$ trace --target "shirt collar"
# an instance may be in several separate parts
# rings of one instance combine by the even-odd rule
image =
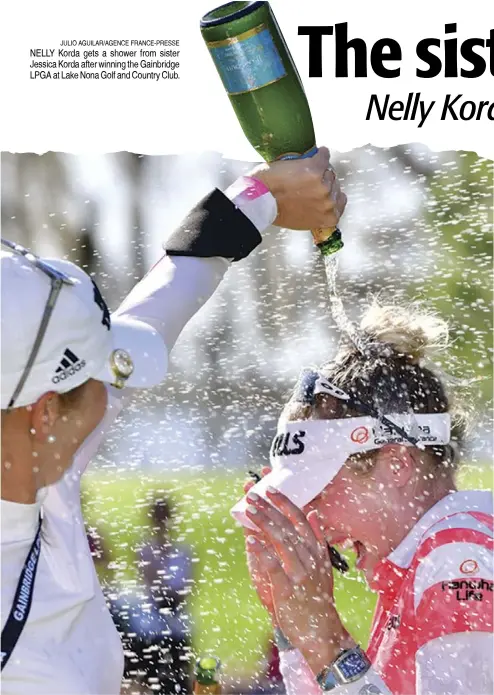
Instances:
[[[375,591],[389,595],[395,595],[412,562],[423,537],[432,526],[446,517],[457,513],[475,511],[486,512],[492,515],[492,494],[488,491],[471,490],[469,491],[458,491],[444,497],[423,515],[396,548],[383,560],[376,567],[370,586]]]

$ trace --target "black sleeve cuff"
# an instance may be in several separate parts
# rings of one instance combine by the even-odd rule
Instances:
[[[244,258],[261,243],[262,238],[256,226],[238,209],[228,197],[217,188],[205,197],[189,212],[186,218],[163,245],[164,250],[170,255],[176,255],[202,257],[213,257],[218,256],[238,261]]]

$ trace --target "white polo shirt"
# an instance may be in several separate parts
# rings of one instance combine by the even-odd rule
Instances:
[[[26,505],[1,500],[1,612],[2,630],[10,612],[20,575],[35,536],[41,505],[43,509],[42,540],[30,614],[10,659],[2,671],[2,695],[116,695],[120,692],[124,661],[120,639],[105,603],[90,553],[80,504],[80,478],[111,424],[120,412],[130,394],[108,386],[108,406],[102,422],[85,441],[77,453],[70,469],[58,483],[39,491],[36,504]],[[163,349],[169,352],[186,323],[214,292],[230,264],[225,258],[164,257],[133,290],[118,310],[118,314],[136,318],[153,326],[163,338]],[[236,186],[225,192],[262,232],[277,215],[274,199],[270,193],[251,201],[242,196],[243,187]]]
[[[87,695],[119,693],[124,663],[121,642],[104,600],[89,549],[81,511],[79,474],[69,475],[55,485],[40,491],[38,504],[24,505],[1,500],[2,550],[2,628],[10,611],[18,581],[38,524],[40,506],[43,505],[43,517],[41,550],[34,587],[33,600],[28,620],[9,661],[2,672],[2,694],[44,693],[52,695]]]

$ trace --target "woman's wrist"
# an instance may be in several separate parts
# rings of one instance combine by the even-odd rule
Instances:
[[[356,647],[356,643],[346,630],[342,629],[340,633],[331,637],[321,638],[311,641],[307,641],[300,649],[312,672],[315,678],[325,668],[331,665],[343,651]]]
[[[249,174],[238,178],[230,187],[226,189],[225,194],[257,228],[261,234],[275,220],[277,213],[277,205],[276,200],[265,183],[260,178],[254,177]]]

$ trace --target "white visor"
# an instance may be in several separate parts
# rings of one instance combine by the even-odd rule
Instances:
[[[380,448],[388,444],[402,444],[408,446],[412,445],[387,425],[372,417],[356,417],[330,420],[303,420],[280,423],[271,448],[270,460],[272,471],[252,487],[250,492],[254,492],[266,499],[266,488],[270,486],[287,496],[300,510],[319,495],[337,474],[350,455]],[[388,419],[418,440],[417,446],[435,446],[449,444],[451,423],[449,414],[409,414],[386,414]],[[232,516],[240,523],[249,528],[256,529],[245,513],[248,503],[245,495],[231,510]]]

